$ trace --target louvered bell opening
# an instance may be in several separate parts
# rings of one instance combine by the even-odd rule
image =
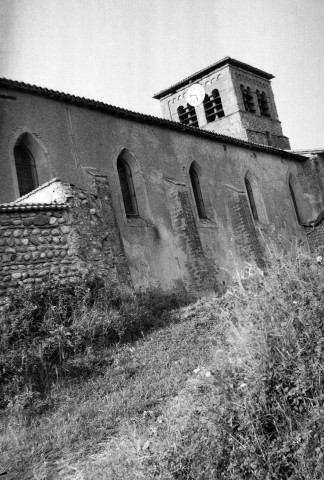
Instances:
[[[248,109],[247,104],[247,94],[246,90],[243,85],[240,85],[241,90],[242,94],[242,97],[245,110],[247,110]]]
[[[252,94],[248,91],[246,93],[246,107],[247,111],[252,112],[250,113],[255,113],[255,107],[253,98]]]
[[[186,112],[187,110],[188,118],[188,125],[195,127],[198,127],[198,121],[195,109],[193,106],[187,105]]]
[[[178,108],[178,115],[180,123],[187,124],[188,122],[188,116],[187,112],[183,109],[184,110],[179,110]]]
[[[225,116],[222,105],[221,99],[218,90],[214,90],[211,96],[209,97],[206,95],[204,102],[204,106],[206,117],[207,123],[213,122],[216,118],[220,118]]]
[[[188,104],[186,108],[182,107],[178,107],[178,115],[180,123],[191,126],[198,127],[198,121],[196,113],[195,108],[189,105]]]
[[[215,102],[216,114],[218,118],[221,118],[225,116],[222,104],[221,98],[219,94],[218,90],[217,90],[213,92],[214,102]]]
[[[213,122],[216,118],[216,110],[214,102],[212,98],[213,97],[208,97],[206,94],[204,102],[204,107],[207,123]]]
[[[266,96],[264,92],[263,92],[261,96],[260,103],[260,109],[261,115],[268,117],[270,117],[270,113],[268,101]]]

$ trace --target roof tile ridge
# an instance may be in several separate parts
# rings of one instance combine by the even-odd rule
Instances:
[[[174,127],[181,130],[199,134],[231,143],[244,146],[248,148],[255,147],[261,150],[277,153],[284,153],[288,156],[306,160],[306,158],[301,155],[290,152],[292,151],[285,150],[248,141],[201,129],[201,128],[182,124],[178,122],[147,114],[134,111],[95,100],[85,98],[76,96],[62,92],[53,91],[58,98],[77,102],[87,106],[104,108],[114,112],[128,115],[128,114],[144,120],[151,120],[160,124]],[[0,87],[2,82],[8,82],[18,88],[22,85],[31,87],[32,91],[47,94],[47,90],[43,87],[31,86],[22,82],[0,78]]]

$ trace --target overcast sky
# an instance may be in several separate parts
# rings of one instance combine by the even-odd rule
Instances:
[[[276,78],[272,82],[276,103],[284,134],[290,138],[292,148],[299,149],[324,147],[324,0],[0,0],[0,76],[99,100],[140,112],[161,116],[159,101],[151,99],[153,94],[226,56],[230,56],[274,74]]]

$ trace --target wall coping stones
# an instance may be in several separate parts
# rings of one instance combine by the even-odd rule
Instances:
[[[46,203],[32,204],[22,204],[9,203],[5,204],[0,204],[0,212],[12,212],[16,211],[21,212],[21,211],[44,210],[60,210],[67,209],[69,208],[69,204],[65,203],[50,203],[44,204]]]

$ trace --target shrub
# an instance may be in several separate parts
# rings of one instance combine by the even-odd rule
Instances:
[[[6,310],[0,314],[0,376],[1,392],[0,407],[19,405],[29,406],[35,401],[45,397],[49,392],[53,384],[61,378],[87,376],[93,373],[104,362],[100,351],[118,342],[134,340],[150,329],[166,324],[171,318],[170,311],[188,300],[185,296],[164,295],[156,291],[125,295],[117,289],[109,289],[96,280],[67,287],[53,284],[46,284],[41,291],[22,292],[14,298]]]

